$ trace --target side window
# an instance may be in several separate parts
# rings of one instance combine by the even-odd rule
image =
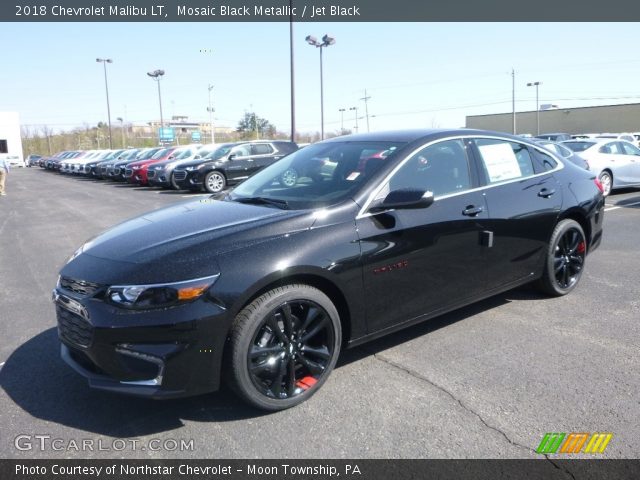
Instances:
[[[474,141],[479,151],[488,182],[491,184],[513,179],[524,178],[533,175],[535,172],[532,158],[526,145],[515,142],[511,142],[493,139],[476,139]]]
[[[534,155],[537,165],[536,171],[539,172],[549,171],[555,169],[557,166],[557,161],[550,155],[537,149],[533,149]],[[553,146],[561,153],[563,153],[560,146]],[[571,156],[570,155],[563,155],[564,157]]]
[[[234,154],[238,157],[243,157],[250,156],[250,154],[251,146],[247,144],[248,145],[241,145],[233,148],[233,149],[230,154]]]
[[[433,192],[435,197],[466,190],[472,187],[469,172],[469,164],[463,140],[447,140],[426,147],[410,157],[394,175],[389,182],[389,191],[401,189],[417,189]]]
[[[611,142],[604,145],[599,149],[599,153],[612,154],[621,154],[622,152],[617,142]]]
[[[621,143],[623,149],[625,154],[630,155],[640,155],[640,149],[631,144],[627,143]]]
[[[267,144],[253,144],[251,147],[251,154],[254,155],[263,155],[272,153],[274,150],[271,145]]]

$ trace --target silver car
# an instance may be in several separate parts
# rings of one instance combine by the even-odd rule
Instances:
[[[596,139],[566,141],[561,144],[577,153],[588,162],[590,171],[594,172],[598,177],[603,187],[603,193],[606,197],[615,189],[629,187],[640,187],[640,149],[630,142],[622,140],[614,140],[606,138],[594,138]]]

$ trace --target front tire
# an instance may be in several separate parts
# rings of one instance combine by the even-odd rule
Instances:
[[[224,175],[220,172],[216,171],[211,171],[205,176],[204,181],[204,187],[207,192],[212,193],[218,193],[222,191],[226,186],[226,179]]]
[[[540,290],[552,296],[560,296],[565,295],[572,291],[578,284],[584,268],[587,246],[584,232],[580,224],[573,220],[566,219],[559,222],[554,230],[548,247],[544,272],[537,285]]]
[[[319,290],[306,284],[292,284],[273,289],[254,300],[238,314],[232,327],[230,337],[230,353],[227,366],[230,370],[230,387],[248,403],[258,408],[269,411],[283,410],[299,404],[311,397],[324,383],[333,369],[338,357],[342,339],[338,312],[329,298]]]

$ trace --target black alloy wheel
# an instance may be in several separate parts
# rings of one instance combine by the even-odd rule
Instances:
[[[539,282],[541,289],[550,295],[559,296],[567,294],[577,286],[583,272],[587,250],[587,244],[583,229],[578,223],[569,219],[560,222],[554,230],[549,247],[544,273]]]
[[[335,365],[340,348],[341,334],[337,311],[329,298],[316,288],[306,285],[287,285],[270,291],[256,299],[238,315],[231,334],[231,344],[232,388],[249,403],[259,408],[273,411],[285,409],[301,403],[315,393],[326,380]]]

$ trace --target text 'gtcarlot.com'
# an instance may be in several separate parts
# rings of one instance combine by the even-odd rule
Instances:
[[[31,435],[23,434],[15,437],[14,441],[14,445],[17,450],[24,451],[30,451],[34,450],[45,451],[123,451],[127,450],[136,451],[194,451],[194,439],[161,439],[155,438],[143,441],[138,439],[93,439],[89,438],[77,439],[72,439],[54,438],[50,435]]]

